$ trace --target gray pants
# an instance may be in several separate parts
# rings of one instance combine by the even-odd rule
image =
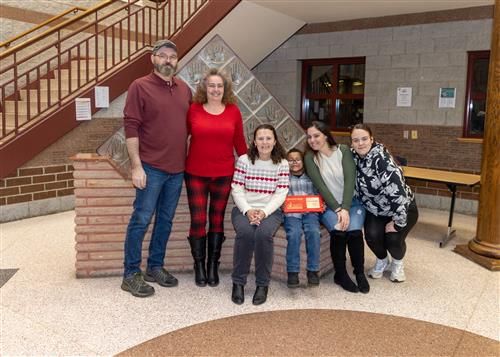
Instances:
[[[231,214],[232,221],[236,234],[234,246],[232,282],[238,284],[245,285],[247,281],[247,276],[250,269],[252,257],[255,253],[255,264],[256,286],[268,286],[270,281],[273,261],[273,239],[274,235],[283,221],[283,216],[281,210],[277,210],[272,214],[264,219],[259,226],[251,225],[247,217],[243,215],[237,207],[234,207]]]

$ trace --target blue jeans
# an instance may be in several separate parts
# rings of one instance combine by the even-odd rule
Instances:
[[[349,213],[350,222],[347,231],[361,230],[363,227],[366,212],[360,201],[356,198],[353,198],[351,207]],[[329,208],[327,208],[320,218],[321,222],[329,232],[335,230],[335,226],[338,222],[338,218],[336,213]]]
[[[287,272],[300,272],[300,250],[302,231],[303,229],[305,238],[307,257],[307,264],[306,269],[309,271],[319,271],[320,249],[320,233],[319,216],[315,213],[308,213],[306,214],[302,214],[302,218],[285,216],[284,221],[284,227],[286,232],[287,244],[286,256],[287,266]]]
[[[147,265],[147,270],[154,270],[163,267],[167,243],[171,231],[173,219],[181,191],[183,179],[183,173],[170,174],[143,163],[143,167],[147,177],[146,186],[144,189],[136,189],[136,197],[133,206],[134,209],[129,222],[125,242],[124,253],[124,277],[128,277],[135,273],[140,271],[142,251],[142,244],[153,214],[156,212],[154,226],[149,247],[149,253]]]

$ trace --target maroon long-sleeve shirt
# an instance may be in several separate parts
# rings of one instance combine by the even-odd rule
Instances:
[[[155,74],[151,74],[137,79],[129,86],[124,112],[124,126],[126,138],[139,137],[139,154],[141,161],[165,172],[172,173],[184,172],[186,152],[187,126],[186,118],[192,95],[190,89],[182,80],[174,77],[171,84],[165,81]]]

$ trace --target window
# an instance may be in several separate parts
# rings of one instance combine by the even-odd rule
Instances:
[[[365,57],[360,58],[353,58],[310,60],[303,61],[302,69],[301,122],[304,127],[316,120],[323,121],[329,124],[332,130],[347,131],[349,126],[363,122],[364,94],[365,80]]]
[[[473,138],[483,138],[484,124],[486,116],[486,100],[488,76],[489,57],[490,51],[472,51],[468,53],[468,63],[467,80],[466,95],[464,115],[464,129],[463,136]]]

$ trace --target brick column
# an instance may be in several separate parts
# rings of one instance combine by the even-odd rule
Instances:
[[[491,270],[500,270],[500,160],[499,155],[500,139],[500,0],[496,0],[493,27],[489,71],[487,98],[487,111],[483,142],[483,152],[481,170],[481,182],[477,229],[477,236],[466,245],[456,246],[455,251]]]

